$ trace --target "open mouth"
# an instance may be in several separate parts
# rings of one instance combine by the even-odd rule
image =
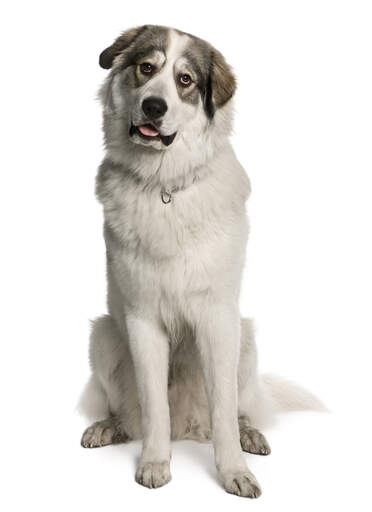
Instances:
[[[135,126],[132,123],[129,133],[130,137],[137,133],[142,139],[147,140],[160,140],[165,146],[169,146],[173,141],[175,137],[177,132],[173,134],[169,135],[162,135],[154,126],[150,124],[146,124]]]

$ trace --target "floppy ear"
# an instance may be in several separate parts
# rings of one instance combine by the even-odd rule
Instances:
[[[110,47],[106,48],[100,55],[99,60],[99,64],[102,68],[106,69],[110,69],[116,56],[120,54],[124,50],[132,44],[139,34],[141,32],[145,29],[145,25],[140,27],[130,29],[119,36]]]
[[[213,48],[211,55],[210,73],[207,86],[206,103],[206,109],[209,116],[213,117],[215,110],[225,105],[234,94],[237,86],[235,77],[231,68],[221,53]]]

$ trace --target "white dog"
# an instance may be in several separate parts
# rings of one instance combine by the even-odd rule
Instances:
[[[320,406],[313,396],[281,380],[257,376],[256,351],[251,323],[239,315],[239,295],[248,229],[245,206],[250,190],[248,177],[237,160],[229,141],[232,118],[232,97],[237,86],[232,71],[221,54],[205,41],[177,30],[156,26],[143,26],[125,32],[99,56],[101,67],[112,69],[99,93],[103,105],[106,154],[97,176],[97,195],[104,208],[108,288],[108,314],[93,323],[90,350],[92,376],[82,397],[82,406],[86,413],[100,420],[84,431],[82,442],[83,447],[94,447],[143,438],[143,449],[136,475],[136,481],[148,487],[158,487],[170,481],[170,439],[213,440],[218,476],[227,492],[256,498],[262,492],[253,474],[249,471],[242,451],[264,455],[271,453],[267,441],[255,427],[262,424],[267,415],[276,409],[315,408]]]

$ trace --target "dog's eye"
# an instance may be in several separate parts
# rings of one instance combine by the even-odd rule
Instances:
[[[140,65],[140,69],[141,73],[146,74],[151,74],[153,72],[153,68],[152,64],[146,62],[141,64]]]
[[[186,74],[183,74],[179,76],[179,80],[180,84],[184,87],[188,87],[192,83],[192,79],[191,79],[190,75]]]

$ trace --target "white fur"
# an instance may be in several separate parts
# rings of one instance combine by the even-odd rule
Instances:
[[[201,101],[198,105],[180,105],[171,76],[171,70],[189,37],[172,34],[167,63],[160,75],[140,91],[121,91],[115,68],[100,92],[104,107],[107,155],[97,181],[97,194],[104,207],[108,261],[108,315],[94,322],[91,340],[91,357],[93,376],[85,393],[83,407],[92,409],[92,401],[99,416],[108,411],[120,418],[126,434],[132,439],[143,438],[143,450],[137,473],[137,480],[144,483],[151,472],[152,481],[169,481],[170,437],[208,440],[212,433],[216,463],[222,483],[229,492],[236,492],[236,482],[245,487],[245,495],[256,495],[259,486],[247,468],[241,449],[238,416],[246,417],[254,424],[263,423],[279,405],[285,408],[318,406],[314,400],[306,401],[306,394],[267,377],[262,379],[257,374],[257,358],[251,321],[240,319],[238,303],[248,229],[245,204],[250,192],[249,180],[236,158],[228,138],[231,130],[232,101],[217,111],[212,121],[206,118]],[[159,83],[171,107],[165,125],[169,131],[177,129],[177,137],[169,148],[159,151],[156,143],[153,148],[145,148],[124,136],[131,120],[138,115],[138,106],[145,96],[158,90]],[[160,201],[160,190],[178,188],[168,206]]]

